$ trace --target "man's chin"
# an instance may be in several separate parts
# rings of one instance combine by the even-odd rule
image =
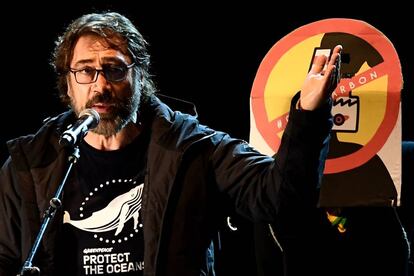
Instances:
[[[122,129],[122,124],[120,121],[122,120],[110,120],[103,118],[101,118],[100,122],[97,127],[92,130],[90,130],[94,133],[108,137],[114,135]]]
[[[100,119],[103,120],[108,121],[112,121],[116,120],[117,116],[115,113],[111,112],[98,112],[100,116]]]

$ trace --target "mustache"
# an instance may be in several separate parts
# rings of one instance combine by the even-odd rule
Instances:
[[[109,104],[112,106],[116,107],[120,107],[124,105],[121,100],[113,96],[112,93],[108,92],[103,93],[99,94],[98,94],[91,99],[87,101],[86,105],[86,108],[90,108],[95,104],[100,103]]]

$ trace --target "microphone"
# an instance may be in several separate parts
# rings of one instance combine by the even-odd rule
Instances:
[[[79,113],[78,119],[72,126],[62,133],[62,134],[58,143],[64,146],[73,146],[80,142],[90,129],[94,128],[99,124],[100,118],[99,113],[93,109],[85,109]]]

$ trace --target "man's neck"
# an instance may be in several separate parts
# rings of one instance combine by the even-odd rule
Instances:
[[[85,136],[84,141],[94,148],[99,150],[106,151],[116,150],[122,148],[132,142],[141,132],[141,127],[133,123],[130,123],[120,131],[113,135],[108,137],[91,132],[90,132]]]

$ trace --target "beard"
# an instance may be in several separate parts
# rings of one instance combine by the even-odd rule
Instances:
[[[100,121],[97,127],[90,130],[91,132],[108,137],[116,134],[130,122],[136,122],[137,116],[137,111],[139,107],[141,96],[139,89],[133,89],[132,94],[126,93],[129,96],[121,95],[115,95],[110,91],[105,91],[102,93],[97,95],[86,103],[85,108],[93,108],[93,104],[102,103],[109,106],[109,107],[106,113],[100,114]],[[82,110],[76,110],[73,101],[71,104],[73,110],[78,114]]]

